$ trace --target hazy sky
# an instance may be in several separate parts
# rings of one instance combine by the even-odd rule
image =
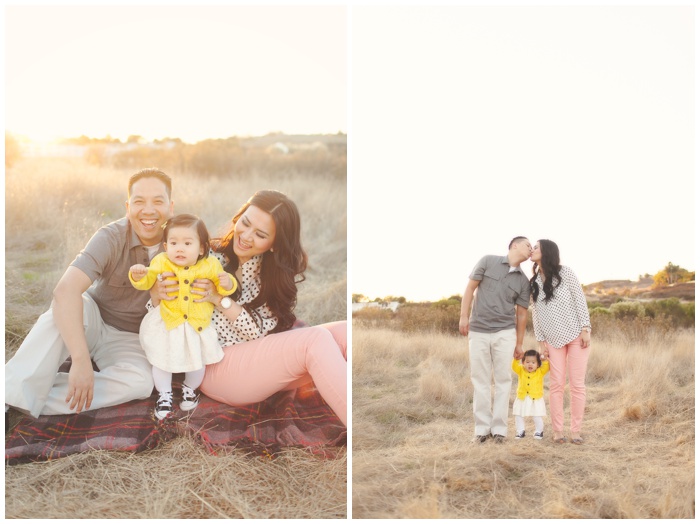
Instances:
[[[695,270],[694,110],[696,9],[686,0],[682,6],[636,5],[564,5],[564,0],[537,7],[480,2],[433,7],[390,1],[378,6],[342,5],[288,6],[47,6],[5,6],[5,129],[43,139],[59,135],[178,137],[188,141],[236,135],[261,135],[275,130],[290,133],[349,133],[350,221],[350,291],[374,296],[402,295],[412,300],[436,299],[463,291],[471,268],[484,253],[504,254],[513,235],[552,239],[560,245],[563,263],[571,266],[585,284],[605,279],[630,279],[660,270],[668,261]]]
[[[57,136],[126,137],[134,133],[148,138],[179,137],[187,141],[236,135],[261,135],[275,131],[290,133],[334,133],[347,130],[347,9],[343,5],[250,7],[239,5],[204,7],[165,5],[143,6],[5,6],[5,124],[8,131],[45,139]]]
[[[352,292],[371,296],[402,295],[411,300],[432,300],[463,292],[471,269],[483,254],[506,254],[509,240],[516,235],[551,239],[559,245],[563,263],[572,267],[584,284],[606,279],[630,279],[662,269],[668,261],[695,270],[694,185],[694,7],[645,6],[469,6],[437,7],[401,6],[355,7],[352,11]]]

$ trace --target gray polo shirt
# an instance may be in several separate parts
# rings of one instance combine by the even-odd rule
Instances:
[[[469,278],[480,282],[475,295],[470,318],[470,330],[485,333],[494,333],[502,330],[515,328],[515,304],[519,305],[525,308],[529,308],[530,296],[530,288],[529,281],[519,266],[511,273],[507,256],[487,255],[478,262]]]
[[[138,333],[141,322],[147,311],[145,306],[150,297],[149,292],[135,289],[129,281],[128,273],[131,266],[138,263],[148,266],[150,261],[148,251],[133,230],[128,219],[125,217],[101,227],[89,241],[85,247],[71,264],[85,273],[94,284],[86,291],[97,303],[104,322],[120,330]],[[158,252],[164,251],[161,243]]]

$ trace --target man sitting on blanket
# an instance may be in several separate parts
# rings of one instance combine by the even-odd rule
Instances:
[[[141,321],[147,311],[145,306],[150,296],[148,291],[136,290],[128,280],[129,268],[136,263],[147,265],[155,255],[163,251],[162,226],[173,214],[170,177],[159,170],[151,168],[139,171],[129,179],[126,216],[100,228],[64,273],[54,290],[51,309],[41,316],[5,368],[5,390],[6,412],[9,405],[33,416],[78,413],[82,411],[116,405],[132,400],[149,397],[153,389],[151,367],[140,345],[138,333]],[[70,355],[72,362],[69,373],[57,372],[60,366]],[[100,372],[94,372],[91,361],[95,362]]]

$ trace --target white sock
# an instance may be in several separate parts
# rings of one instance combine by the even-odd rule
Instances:
[[[194,390],[198,388],[201,384],[205,375],[205,368],[195,371],[187,372],[185,375],[184,384]]]
[[[535,432],[538,433],[543,433],[544,426],[544,422],[542,417],[538,416],[534,416],[533,418],[535,427]]]
[[[159,393],[172,392],[172,373],[170,372],[164,371],[154,366],[152,369],[152,373],[155,387]]]
[[[524,418],[521,416],[516,415],[515,417],[516,433],[519,434],[525,431],[525,425]]]

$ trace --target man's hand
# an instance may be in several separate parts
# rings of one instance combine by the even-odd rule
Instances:
[[[459,326],[459,331],[461,335],[466,336],[468,335],[469,331],[469,318],[460,317]]]
[[[159,305],[160,300],[166,300],[168,301],[177,299],[177,295],[173,296],[168,293],[179,292],[179,284],[177,280],[173,278],[176,275],[172,272],[164,272],[159,275],[157,280],[150,290],[151,299],[154,306]]]
[[[77,414],[90,408],[93,399],[94,387],[94,373],[91,361],[87,359],[88,360],[72,362],[71,367],[69,372],[68,391],[65,401],[70,404],[69,406],[71,410],[75,409]]]
[[[524,352],[522,348],[522,345],[516,345],[515,350],[514,348],[513,358],[516,359],[522,359]]]

